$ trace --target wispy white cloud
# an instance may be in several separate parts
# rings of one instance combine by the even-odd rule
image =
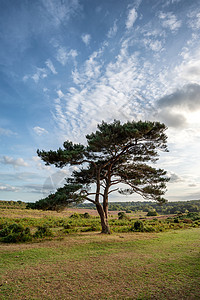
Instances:
[[[39,194],[43,194],[43,184],[25,184],[21,187],[23,188],[23,192],[26,192]]]
[[[68,54],[65,48],[61,47],[58,49],[57,55],[56,57],[59,62],[63,65],[65,65],[68,59]]]
[[[128,15],[126,22],[126,28],[128,29],[132,28],[134,23],[135,23],[136,20],[138,15],[136,10],[137,9],[133,8],[129,10]]]
[[[43,79],[47,77],[47,70],[44,68],[37,68],[36,73],[35,73],[30,77],[36,82],[34,83],[39,83],[37,82],[41,79]]]
[[[110,29],[108,32],[107,37],[110,38],[114,37],[116,34],[118,29],[117,24],[117,20],[115,20],[114,24]]]
[[[145,39],[143,40],[145,45],[146,46],[152,50],[152,51],[159,52],[162,50],[163,50],[162,43],[162,42],[158,40],[149,39]]]
[[[16,187],[12,186],[8,184],[4,184],[0,183],[0,191],[5,192],[18,192],[20,189]]]
[[[60,94],[59,101],[56,99],[56,112],[55,117],[60,127],[66,132],[71,132],[70,136],[75,140],[83,139],[83,136],[79,137],[81,132],[89,132],[95,128],[96,124],[104,120],[120,119],[125,120],[134,118],[139,119],[145,116],[148,109],[148,103],[143,107],[142,103],[144,99],[140,89],[144,86],[147,79],[147,74],[152,67],[147,63],[141,66],[136,53],[131,55],[128,50],[128,42],[126,39],[122,44],[120,52],[115,62],[105,65],[105,71],[102,70],[103,62],[103,54],[106,48],[101,48],[98,52],[94,52],[79,70],[77,68],[73,73],[73,80],[77,87],[71,87],[66,95]],[[90,121],[88,124],[88,116],[90,116]]]
[[[43,128],[39,127],[40,126],[35,126],[33,129],[36,134],[40,136],[44,134],[48,134],[48,131]]]
[[[62,23],[69,20],[69,19],[74,13],[80,9],[79,1],[77,0],[68,0],[64,1],[50,0],[42,0],[42,2],[44,6],[46,11],[50,17],[49,18],[51,21],[55,26],[58,26]]]
[[[41,162],[41,159],[37,156],[33,156],[32,159],[33,162],[37,164],[36,165],[37,169],[42,170],[51,170],[51,166],[48,166]]]
[[[29,166],[28,163],[25,162],[23,158],[19,158],[15,159],[11,157],[7,156],[3,156],[3,158],[1,160],[2,163],[6,165],[11,165],[15,168],[16,167],[27,167]]]
[[[200,10],[195,11],[197,10],[193,11],[189,13],[188,14],[189,19],[188,23],[190,27],[194,30],[199,30],[200,28]]]
[[[82,34],[81,38],[82,40],[85,44],[87,47],[89,44],[91,39],[91,35],[89,34]]]
[[[17,135],[18,134],[9,129],[1,128],[0,129],[0,136],[4,136],[2,135],[7,136]]]
[[[63,47],[59,47],[59,48],[56,55],[56,59],[64,66],[65,66],[67,62],[70,58],[75,59],[78,54],[76,50],[72,49],[69,51],[68,51]]]
[[[51,72],[55,75],[57,74],[57,72],[51,60],[49,58],[46,62],[47,67],[49,68]]]
[[[135,36],[121,39],[119,52],[110,63],[105,63],[104,56],[107,50],[106,42],[103,47],[93,53],[80,67],[76,67],[72,74],[74,85],[69,88],[67,94],[60,90],[58,93],[58,97],[55,101],[55,119],[61,130],[63,138],[70,139],[77,141],[84,141],[84,134],[95,130],[96,124],[104,120],[110,121],[114,119],[126,120],[153,119],[158,119],[162,121],[166,121],[167,125],[176,128],[184,128],[188,126],[188,119],[185,113],[174,105],[169,105],[161,108],[161,101],[158,106],[155,106],[155,100],[163,99],[164,96],[173,95],[179,90],[181,90],[179,74],[181,65],[177,62],[177,66],[159,66],[159,71],[153,62],[140,57],[138,52],[131,52],[130,50],[135,40]],[[165,41],[165,36],[162,40],[162,32],[158,30],[146,36],[146,46],[157,54],[165,51],[162,45]],[[181,82],[187,85],[190,79],[188,78]],[[193,69],[194,73],[198,70]],[[154,37],[160,37],[156,40]],[[190,58],[192,61],[193,54]],[[88,115],[90,119],[88,123]]]
[[[181,26],[182,22],[179,20],[177,20],[177,18],[174,14],[170,12],[164,13],[165,12],[160,12],[159,17],[161,21],[163,27],[165,28],[169,28],[172,32],[176,32]]]
[[[186,49],[184,53],[186,54],[181,53],[184,58],[184,59],[181,64],[177,65],[175,69],[175,71],[177,74],[177,75],[184,85],[185,84],[189,81],[189,82],[194,83],[200,84],[200,55],[199,53],[200,47],[196,49],[196,53],[192,53]]]

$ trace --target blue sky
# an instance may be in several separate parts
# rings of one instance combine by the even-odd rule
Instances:
[[[42,198],[46,193],[63,184],[65,178],[73,169],[58,170],[53,167],[46,167],[36,155],[37,148],[47,150],[60,148],[65,140],[84,143],[86,134],[95,130],[97,124],[103,120],[109,122],[118,119],[124,122],[128,120],[159,120],[168,126],[168,137],[169,153],[161,154],[158,166],[166,169],[171,178],[166,196],[169,201],[200,199],[200,161],[199,157],[200,137],[200,4],[198,0],[122,0],[26,0],[0,0],[0,163],[0,199],[9,200],[35,201]],[[135,195],[124,197],[125,201],[142,199]],[[116,193],[111,199],[118,201],[123,198]]]

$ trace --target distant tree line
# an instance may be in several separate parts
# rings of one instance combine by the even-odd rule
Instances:
[[[196,212],[200,212],[200,200],[189,200],[191,201],[186,201],[168,202],[164,204],[160,205],[154,202],[150,201],[140,202],[142,201],[134,202],[113,202],[109,203],[109,208],[108,206],[109,211],[122,211],[131,212],[142,211],[144,212],[155,211],[160,214],[175,214],[179,213]],[[95,209],[94,205],[91,203],[83,203],[78,205],[79,208]]]
[[[22,209],[26,208],[27,205],[28,204],[20,200],[16,201],[12,200],[8,201],[10,200],[5,201],[7,200],[0,200],[0,209],[15,209],[19,208],[17,209]]]
[[[186,201],[168,202],[164,204],[160,205],[154,202],[150,201],[126,202],[113,202],[109,203],[108,211],[124,211],[127,213],[135,212],[140,211],[147,212],[156,212],[159,214],[174,214],[192,212],[200,212],[200,200],[189,200],[191,201]],[[0,200],[0,209],[10,208],[17,208],[21,209],[30,208],[36,204],[33,203],[26,203],[22,201],[12,201],[14,200],[8,201]],[[89,203],[85,202],[86,203],[81,203],[77,205],[73,205],[73,207],[91,209],[95,209],[95,205],[93,203]],[[38,205],[37,209],[44,209]]]

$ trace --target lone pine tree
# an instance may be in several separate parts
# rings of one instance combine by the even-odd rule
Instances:
[[[64,207],[71,203],[75,203],[87,200],[95,204],[101,220],[102,233],[110,233],[108,222],[108,205],[109,195],[113,192],[117,191],[122,194],[129,194],[136,193],[149,200],[155,200],[160,203],[167,201],[162,197],[166,190],[166,172],[162,169],[157,169],[151,166],[158,160],[158,150],[167,152],[167,137],[165,133],[167,129],[165,125],[158,122],[142,121],[135,122],[135,121],[122,124],[115,119],[111,124],[104,122],[98,125],[97,132],[86,135],[87,145],[75,144],[69,141],[64,142],[63,147],[55,151],[43,151],[37,150],[38,156],[48,165],[52,164],[59,168],[62,168],[68,165],[72,166],[76,165],[80,167],[78,171],[74,171],[63,188],[59,188],[57,192],[42,200],[42,204],[44,208],[53,209],[57,207]],[[122,184],[120,185],[126,188],[119,188],[118,184]],[[151,165],[147,165],[148,161]]]

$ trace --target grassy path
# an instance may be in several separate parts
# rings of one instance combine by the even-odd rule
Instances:
[[[32,244],[8,245],[0,243],[0,299],[125,299],[200,299],[200,258],[199,254],[200,244],[200,228],[174,231],[155,234],[146,233],[116,234],[106,236],[94,233],[68,236],[62,241],[55,240]]]

